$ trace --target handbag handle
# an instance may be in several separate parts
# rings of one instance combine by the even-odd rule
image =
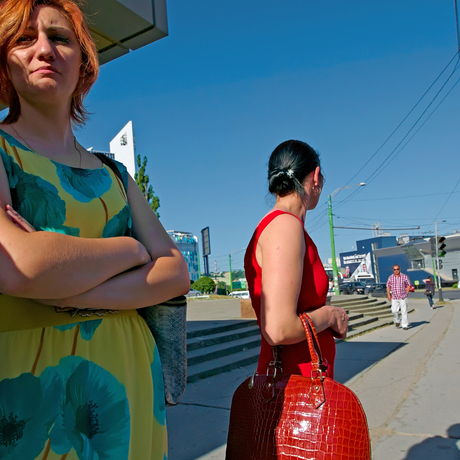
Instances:
[[[298,315],[302,322],[305,332],[309,348],[311,358],[312,374],[312,379],[315,375],[323,379],[323,372],[327,371],[328,366],[323,359],[320,346],[318,337],[313,323],[310,317],[306,313],[302,313]]]

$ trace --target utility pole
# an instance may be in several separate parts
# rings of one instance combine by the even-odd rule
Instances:
[[[230,285],[229,292],[232,292],[233,288],[232,290],[232,277],[231,260],[231,254],[229,254],[229,269]]]
[[[332,261],[333,281],[334,285],[334,291],[335,295],[340,295],[340,290],[338,280],[338,272],[335,253],[335,249],[334,232],[333,226],[332,203],[332,199],[336,194],[342,190],[354,187],[364,186],[367,184],[363,182],[362,183],[353,185],[344,186],[337,189],[330,195],[328,197],[328,210],[330,230],[331,245]]]
[[[336,260],[335,249],[334,233],[333,226],[332,203],[331,194],[328,197],[328,211],[330,231],[331,244],[332,260],[332,264],[333,280],[334,288],[333,288],[335,295],[340,295],[340,290],[338,282],[338,272]]]

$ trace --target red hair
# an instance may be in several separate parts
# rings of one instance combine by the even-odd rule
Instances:
[[[98,77],[99,70],[98,53],[93,39],[86,24],[86,18],[75,1],[71,0],[4,0],[0,5],[0,102],[9,107],[8,116],[4,119],[4,123],[13,123],[17,121],[21,112],[19,99],[16,91],[13,86],[9,75],[7,59],[8,54],[15,45],[27,26],[34,11],[39,5],[45,5],[57,8],[68,20],[80,45],[82,56],[79,79],[71,99],[70,115],[73,122],[77,124],[83,124],[87,117],[87,112],[83,105],[83,100],[86,96]]]

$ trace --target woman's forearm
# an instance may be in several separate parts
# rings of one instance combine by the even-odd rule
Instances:
[[[115,310],[134,309],[157,304],[188,292],[190,288],[190,282],[187,267],[181,255],[177,253],[167,257],[161,257],[156,260],[145,265],[118,275],[91,289],[79,295],[59,300],[47,300],[46,303],[52,305],[91,309],[111,309]]]
[[[30,298],[58,298],[72,296],[86,291],[100,284],[118,274],[137,266],[147,263],[151,260],[145,248],[133,238],[125,237],[102,239],[90,239],[73,237],[56,233],[46,232],[25,233],[18,229],[20,235],[7,247],[8,257],[3,258],[3,274],[0,278],[0,292],[14,296]]]
[[[262,322],[262,332],[267,341],[272,345],[290,345],[298,343],[305,340],[305,333],[302,322],[298,316],[284,312],[274,321],[269,318],[264,318]],[[317,309],[306,312],[311,319],[318,333],[330,328],[337,333],[336,335],[342,338],[346,337],[348,325],[348,317],[344,309],[334,306],[326,305]]]

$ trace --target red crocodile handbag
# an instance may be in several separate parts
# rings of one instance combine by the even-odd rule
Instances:
[[[315,329],[308,315],[302,313],[300,317],[304,326],[309,346],[312,364],[312,377],[279,374],[281,362],[279,351],[274,351],[274,358],[266,375],[255,375],[250,377],[237,388],[232,401],[226,455],[226,460],[299,460],[303,459],[316,460],[371,460],[370,440],[366,416],[358,398],[350,389],[328,377],[326,373],[327,367],[323,361]]]

